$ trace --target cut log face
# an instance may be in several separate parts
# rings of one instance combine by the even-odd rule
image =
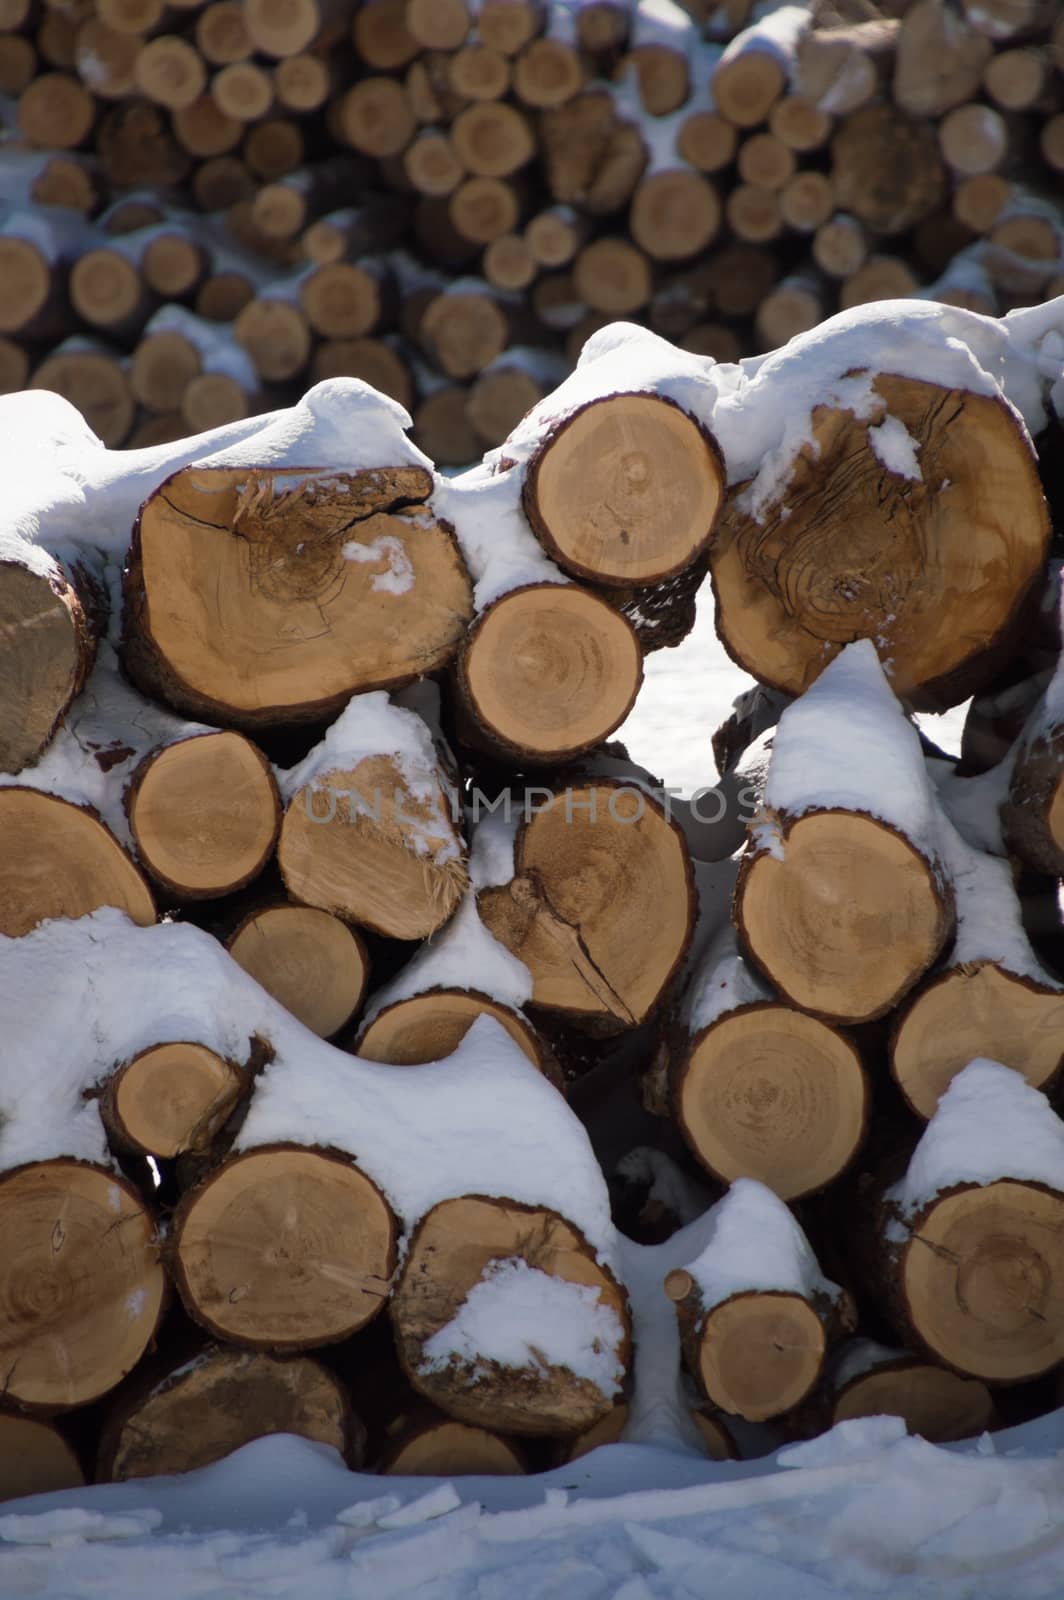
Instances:
[[[538,762],[556,761],[594,748],[620,725],[634,705],[642,680],[642,655],[635,632],[625,618],[599,598],[575,586],[542,584],[511,591],[483,612],[468,637],[458,663],[459,691],[477,732],[512,755]]]
[[[255,745],[238,733],[210,732],[177,742],[144,760],[133,777],[126,804],[139,857],[155,879],[182,899],[214,898],[241,888],[258,875],[271,855],[280,825],[280,802],[270,765]]]
[[[907,1007],[896,1026],[890,1052],[892,1072],[909,1105],[921,1116],[929,1119],[953,1078],[972,1060],[983,1056],[1006,1064],[1023,1075],[1034,1088],[1045,1089],[1064,1062],[1064,992],[1011,972],[988,960],[954,967],[932,978]]]
[[[75,1452],[54,1426],[40,1419],[0,1412],[0,1501],[84,1486],[86,1479]]]
[[[329,772],[323,784],[318,779],[293,795],[283,821],[277,856],[286,889],[293,898],[395,938],[424,939],[447,921],[466,892],[468,882],[462,843],[451,817],[448,798],[440,784],[429,784],[414,795],[394,757],[367,757],[350,770]]]
[[[256,1348],[299,1349],[341,1341],[369,1322],[383,1306],[395,1263],[396,1221],[377,1187],[347,1157],[299,1147],[270,1145],[232,1158],[184,1200],[175,1218],[172,1270],[188,1314],[216,1336]]]
[[[976,1437],[996,1424],[994,1403],[984,1383],[910,1356],[874,1368],[845,1383],[834,1399],[830,1425],[860,1417],[888,1415],[902,1417],[908,1432],[936,1444]]]
[[[1051,1370],[1064,1356],[1064,1272],[1061,1265],[1060,1239],[1064,1225],[1064,1195],[1034,1184],[1004,1179],[982,1187],[962,1186],[931,1203],[917,1218],[901,1261],[901,1284],[906,1313],[919,1337],[938,1357],[957,1370],[993,1382],[1017,1382]]]
[[[723,1411],[753,1422],[767,1420],[796,1406],[808,1396],[820,1376],[828,1341],[822,1320],[808,1302],[796,1294],[772,1291],[736,1294],[709,1311],[701,1331],[698,1377],[709,1399]]]
[[[987,672],[986,654],[1004,639],[1045,560],[1049,522],[1032,452],[1008,406],[998,399],[881,374],[873,388],[915,443],[921,479],[904,478],[881,464],[868,435],[883,415],[860,421],[851,413],[820,406],[813,411],[814,444],[799,451],[785,486],[757,520],[744,514],[732,493],[709,558],[721,639],[732,658],[766,684],[799,695],[845,642],[874,638],[898,695],[919,706],[941,709],[966,698]]]
[[[247,1090],[249,1081],[237,1066],[201,1044],[181,1041],[158,1044],[141,1052],[121,1068],[107,1084],[102,1110],[108,1130],[119,1147],[163,1158],[173,1158],[186,1152],[205,1150]]]
[[[881,1017],[906,994],[942,950],[953,924],[953,908],[933,864],[903,835],[878,819],[846,811],[810,811],[781,828],[782,857],[764,848],[745,857],[736,890],[736,916],[740,931],[753,960],[788,1001],[829,1020],[853,1024]]]
[[[859,1149],[867,1122],[868,1088],[858,1052],[851,1042],[825,1024],[785,1006],[770,1003],[745,1005],[724,1015],[697,1034],[674,1079],[673,1096],[679,1126],[694,1153],[708,1170],[727,1184],[742,1176],[757,1179],[787,1201],[818,1190],[838,1176]]]
[[[191,1471],[209,1465],[255,1439],[283,1432],[330,1445],[350,1461],[353,1438],[349,1403],[339,1378],[309,1358],[282,1359],[259,1352],[211,1348],[156,1384],[105,1425],[96,1481],[111,1482]]]
[[[356,1043],[356,1054],[366,1059],[401,1066],[439,1061],[453,1053],[477,1018],[486,1014],[499,1023],[537,1069],[544,1070],[544,1053],[529,1025],[510,1007],[472,990],[435,988],[384,1007],[363,1029]]]
[[[524,1475],[528,1469],[520,1451],[514,1443],[484,1428],[444,1418],[430,1424],[415,1427],[390,1447],[380,1469],[385,1475],[450,1477],[459,1476],[507,1476]]]
[[[104,906],[116,906],[142,927],[155,922],[155,908],[148,885],[124,849],[101,821],[89,810],[42,791],[14,786],[0,788],[0,934],[17,938],[51,917],[81,918]]]
[[[555,797],[520,828],[515,851],[515,878],[507,885],[480,891],[477,908],[487,929],[528,967],[533,979],[532,1004],[621,1030],[641,1023],[654,1008],[687,949],[693,918],[693,892],[690,862],[681,829],[641,792],[606,782],[571,786]]]
[[[470,1196],[444,1201],[429,1212],[417,1227],[390,1308],[400,1360],[415,1389],[458,1421],[520,1435],[566,1434],[583,1431],[608,1414],[614,1401],[596,1382],[542,1359],[515,1368],[490,1359],[462,1360],[453,1355],[445,1367],[434,1366],[425,1357],[425,1345],[450,1324],[492,1263],[517,1260],[552,1278],[598,1291],[598,1305],[614,1313],[619,1340],[617,1354],[621,1366],[626,1369],[630,1353],[627,1310],[622,1290],[602,1266],[578,1230],[554,1212],[507,1200]]]
[[[25,1165],[0,1177],[0,1351],[7,1399],[19,1405],[63,1410],[95,1400],[117,1384],[135,1366],[154,1335],[163,1307],[165,1279],[157,1258],[154,1224],[132,1186],[109,1170],[65,1159]]]
[[[469,580],[451,533],[424,515],[388,509],[398,501],[425,498],[432,482],[422,468],[387,468],[354,474],[244,468],[184,469],[152,496],[142,511],[127,574],[126,667],[151,690],[196,715],[251,728],[274,722],[313,720],[340,709],[354,692],[398,684],[443,665],[455,651],[473,608]]]
[[[15,773],[37,760],[53,735],[64,712],[85,683],[95,655],[95,636],[83,602],[57,562],[46,576],[15,560],[0,561],[0,679],[5,687],[0,707],[0,770]]]
[[[545,548],[567,571],[602,584],[648,584],[676,575],[700,555],[713,535],[724,494],[724,471],[718,448],[703,428],[675,404],[655,395],[633,393],[608,396],[577,409],[550,433],[529,464],[522,495],[526,515]]]
[[[323,1038],[331,1038],[350,1023],[361,1004],[369,976],[369,957],[359,933],[331,913],[311,906],[283,905],[266,906],[246,916],[228,940],[227,947],[235,962],[302,1023]]]

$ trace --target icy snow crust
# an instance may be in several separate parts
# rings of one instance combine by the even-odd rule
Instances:
[[[425,1342],[420,1372],[444,1371],[452,1360],[473,1364],[492,1361],[517,1370],[561,1366],[597,1385],[607,1397],[619,1393],[625,1373],[617,1354],[626,1332],[612,1307],[600,1302],[598,1288],[565,1281],[533,1267],[518,1257],[490,1262],[452,1320]]]
[[[904,1178],[887,1192],[886,1199],[896,1204],[906,1218],[911,1218],[936,1195],[959,1183],[985,1185],[1007,1178],[1037,1182],[1064,1192],[1064,1122],[1056,1115],[1045,1095],[1028,1085],[1020,1074],[994,1061],[978,1057],[953,1079],[918,1143]]]

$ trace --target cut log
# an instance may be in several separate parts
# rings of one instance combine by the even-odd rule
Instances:
[[[404,1427],[400,1436],[389,1444],[379,1468],[384,1475],[445,1477],[525,1475],[529,1469],[520,1447],[500,1434],[445,1417],[430,1417]]]
[[[670,1082],[675,1118],[692,1152],[709,1172],[727,1184],[742,1176],[759,1180],[785,1201],[822,1189],[849,1165],[864,1138],[869,1110],[869,1089],[856,1045],[830,1026],[779,1002],[739,958],[730,925],[716,937],[692,982],[685,1006],[687,1041],[675,1057]]]
[[[222,66],[247,59],[254,51],[255,47],[248,33],[244,6],[237,0],[214,0],[197,14],[194,31],[196,45],[201,56],[213,66]]]
[[[250,1088],[250,1077],[243,1068],[203,1045],[187,1041],[173,1041],[150,1046],[121,1066],[108,1080],[101,1100],[101,1114],[115,1148],[164,1159],[209,1150],[220,1129]]]
[[[732,231],[739,239],[758,244],[771,242],[784,231],[778,195],[774,191],[747,184],[738,184],[729,194],[725,203],[725,217]]]
[[[144,504],[127,570],[126,663],[133,677],[183,710],[251,728],[276,722],[314,720],[337,710],[358,690],[402,682],[443,665],[455,651],[471,611],[470,584],[452,536],[439,524],[390,507],[426,496],[431,482],[422,467],[383,467],[378,471],[328,474],[249,468],[185,469]],[[278,652],[277,638],[288,640],[288,649]]]
[[[774,105],[769,116],[769,131],[792,151],[802,154],[821,148],[829,139],[833,124],[830,114],[803,94],[788,94]]]
[[[448,212],[452,225],[462,237],[478,244],[486,245],[516,229],[521,213],[521,200],[513,185],[501,179],[475,175],[460,182],[449,197]]]
[[[462,1423],[523,1435],[549,1435],[582,1432],[608,1413],[630,1362],[630,1338],[624,1293],[576,1228],[555,1212],[507,1200],[472,1196],[447,1200],[434,1207],[417,1225],[390,1308],[401,1363],[415,1389]],[[524,1359],[512,1360],[477,1342],[475,1305],[504,1307],[516,1321],[516,1343],[528,1342]],[[569,1359],[551,1359],[551,1324],[559,1318],[566,1322],[568,1341],[584,1336],[584,1373],[575,1373]]]
[[[736,660],[766,685],[801,694],[844,639],[875,637],[890,663],[894,691],[915,704],[943,708],[966,698],[993,667],[993,650],[1009,634],[1046,556],[1047,518],[1032,454],[1010,408],[1001,399],[880,374],[873,378],[874,416],[860,423],[851,412],[818,405],[811,416],[815,445],[801,449],[780,492],[756,519],[739,511],[741,489],[730,496],[710,554],[720,638]],[[903,429],[919,456],[913,477],[905,477],[884,465],[874,449],[880,426]],[[836,519],[828,507],[844,474],[846,486]]]
[[[845,1348],[831,1379],[830,1409],[826,1422],[828,1427],[860,1417],[895,1416],[903,1418],[908,1432],[936,1445],[975,1437],[995,1427],[998,1421],[991,1393],[982,1381],[964,1376],[910,1354],[859,1340]]]
[[[942,1098],[900,1182],[887,1189],[872,1213],[877,1255],[867,1268],[884,1297],[884,1306],[907,1344],[913,1337],[954,1370],[994,1383],[1015,1383],[1048,1371],[1060,1361],[1064,1342],[1064,1287],[1060,1267],[1059,1241],[1064,1223],[1064,1193],[1056,1185],[1064,1169],[1064,1130],[1045,1099],[1017,1074],[987,1060],[975,1060],[959,1075]]]
[[[1053,876],[1064,876],[1064,718],[1061,714],[1064,667],[1059,665],[1042,702],[1031,715],[1015,758],[1007,795],[1001,813],[1007,847],[1035,870]]]
[[[688,62],[683,52],[661,43],[647,42],[636,44],[621,61],[617,76],[622,77],[634,67],[641,108],[647,117],[664,117],[678,111],[688,99],[691,85]]]
[[[489,242],[482,259],[482,271],[485,279],[495,287],[507,293],[525,289],[531,284],[537,274],[537,263],[524,237],[517,233],[505,233]]]
[[[466,413],[467,391],[463,386],[448,384],[434,390],[419,403],[414,411],[413,439],[418,446],[440,466],[468,467],[478,459],[483,449]]]
[[[763,349],[769,352],[780,348],[792,338],[809,331],[824,319],[826,307],[826,295],[823,281],[809,275],[796,275],[781,282],[765,296],[756,314],[755,327]]]
[[[87,141],[96,117],[96,103],[91,92],[75,77],[63,72],[49,72],[36,76],[19,97],[17,108],[18,130],[31,145],[55,149],[76,149]]]
[[[705,551],[714,533],[724,491],[724,473],[718,448],[705,428],[677,405],[655,394],[623,393],[590,400],[553,425],[529,462],[522,492],[525,514],[547,552],[571,573],[603,585],[656,584],[683,571]]]
[[[276,854],[288,894],[304,904],[315,905],[394,938],[426,938],[450,918],[467,889],[464,846],[455,815],[456,805],[448,770],[425,722],[414,712],[390,704],[384,695],[355,697],[324,740],[299,765],[280,777],[288,803]]]
[[[558,268],[568,265],[574,258],[586,240],[589,226],[586,218],[569,206],[555,206],[539,213],[530,220],[524,231],[525,241],[536,263],[546,268]]]
[[[556,202],[576,206],[591,216],[608,215],[626,205],[647,164],[647,154],[639,129],[618,119],[613,97],[602,91],[588,91],[577,96],[565,106],[541,114],[539,131],[540,153],[545,169],[547,185]]]
[[[509,177],[530,161],[536,153],[535,138],[528,118],[516,108],[500,101],[475,103],[458,114],[451,126],[451,141],[460,161],[468,172],[476,175],[499,178]]]
[[[738,142],[738,135],[733,124],[714,111],[697,111],[688,116],[681,124],[676,141],[676,153],[697,170],[706,173],[716,173],[728,167],[733,160]]]
[[[830,664],[806,694],[783,712],[774,739],[761,816],[753,823],[736,890],[735,915],[745,949],[786,1000],[828,1020],[854,1024],[882,1016],[902,998],[939,955],[953,926],[954,900],[938,850],[938,809],[924,766],[919,739],[887,685],[870,641],[849,646]],[[842,774],[835,760],[835,744],[860,724],[880,749],[889,749],[896,788],[884,795],[876,759],[857,766],[848,758],[845,780],[835,783],[819,774]]]
[[[412,139],[403,153],[403,169],[410,182],[419,193],[436,197],[450,195],[463,179],[465,169],[447,133],[437,129],[428,129]]]
[[[331,1038],[349,1026],[360,1006],[368,983],[370,964],[365,942],[356,930],[325,910],[281,902],[262,906],[244,916],[225,943],[236,963],[309,1029],[324,1038]]]
[[[137,55],[134,70],[134,80],[139,93],[146,99],[171,111],[189,106],[203,94],[207,86],[206,63],[191,43],[177,35],[160,35],[143,44]]]
[[[632,198],[629,225],[633,241],[654,260],[669,261],[682,260],[703,252],[718,232],[721,220],[721,207],[716,191],[710,182],[700,174],[682,170],[660,171],[641,180]]]
[[[900,24],[898,18],[877,16],[856,23],[807,29],[797,44],[795,83],[800,93],[825,112],[843,116],[867,106],[885,85],[893,65]]]
[[[139,858],[155,880],[180,900],[213,898],[241,889],[261,872],[273,850],[280,824],[280,803],[273,774],[264,756],[246,737],[228,731],[193,735],[145,758],[131,778],[126,804]]]
[[[474,990],[433,988],[382,1006],[362,1029],[356,1041],[355,1052],[366,1059],[399,1066],[416,1065],[443,1059],[454,1051],[478,1017],[488,1015],[500,1024],[537,1069],[543,1070],[544,1051],[532,1028],[516,1011]]]
[[[832,179],[839,205],[880,235],[902,234],[939,208],[947,185],[936,134],[931,124],[911,118],[891,105],[868,106],[844,120],[832,141]]]
[[[797,165],[795,154],[788,145],[771,133],[763,132],[750,135],[739,147],[737,166],[739,175],[744,183],[773,191],[781,190],[794,175]]]
[[[457,664],[457,690],[472,726],[469,732],[512,757],[537,763],[556,762],[590,750],[610,736],[632,709],[642,681],[642,654],[634,631],[625,618],[600,598],[576,586],[542,582],[510,591],[491,604],[477,619],[466,638]]]
[[[582,249],[574,262],[573,283],[579,297],[589,307],[616,316],[628,315],[639,311],[649,299],[652,291],[652,279],[650,266],[646,254],[621,237],[602,237]]]
[[[352,26],[352,36],[358,56],[373,72],[387,73],[403,68],[420,52],[421,44],[406,27],[406,0],[366,0],[356,11]]]
[[[844,213],[838,213],[817,227],[812,244],[812,256],[817,267],[829,277],[844,280],[849,278],[864,264],[868,251],[868,239],[862,224],[855,218]]]
[[[768,1420],[796,1407],[812,1392],[821,1375],[829,1344],[853,1329],[857,1314],[846,1292],[823,1277],[806,1237],[783,1203],[759,1184],[741,1179],[707,1216],[708,1240],[695,1260],[666,1274],[663,1289],[676,1308],[685,1365],[714,1408],[752,1422]],[[772,1265],[768,1271],[758,1264],[758,1249],[768,1251],[771,1241]]]
[[[1007,123],[1000,113],[981,103],[970,103],[959,106],[944,117],[939,125],[938,138],[941,154],[951,171],[963,178],[996,172],[1006,160],[1009,148],[1009,132]]]
[[[394,300],[394,287],[386,263],[364,260],[358,264],[340,261],[313,267],[300,283],[300,304],[312,331],[326,338],[355,338],[371,333],[385,317],[386,310]]]
[[[688,946],[695,916],[692,871],[682,831],[643,790],[601,780],[573,784],[534,811],[522,824],[516,838],[513,879],[503,885],[482,889],[477,899],[480,916],[490,933],[525,964],[533,978],[532,1005],[566,1014],[576,1023],[614,1032],[643,1023],[661,999]]]
[[[511,341],[507,314],[499,296],[486,285],[479,291],[468,280],[459,280],[453,289],[437,295],[430,301],[420,320],[418,338],[426,352],[449,378],[466,379],[475,376],[499,356]]]
[[[284,1359],[264,1353],[208,1346],[192,1358],[160,1374],[143,1375],[105,1418],[97,1460],[96,1481],[103,1483],[183,1473],[210,1465],[257,1438],[287,1433],[333,1447],[352,1468],[361,1465],[361,1430],[339,1378],[318,1362],[306,1357]]]
[[[515,57],[513,65],[513,90],[516,98],[524,104],[538,110],[554,108],[564,105],[583,89],[585,81],[584,68],[577,50],[559,38],[540,38],[531,42]]]
[[[515,56],[539,31],[543,21],[543,8],[539,0],[481,0],[477,13],[477,32],[484,45],[497,49],[508,56]]]
[[[165,1278],[158,1261],[154,1221],[131,1185],[114,1171],[66,1158],[23,1165],[0,1176],[0,1210],[6,1242],[0,1252],[0,1350],[7,1401],[23,1407],[60,1410],[88,1403],[109,1391],[134,1367],[155,1335],[164,1304]]]
[[[479,438],[490,448],[503,444],[524,417],[542,398],[551,385],[551,379],[564,376],[565,369],[562,363],[555,364],[542,352],[515,349],[481,373],[470,386],[467,406],[469,418]]]
[[[471,25],[470,13],[465,0],[407,0],[406,25],[411,35],[425,50],[456,50],[464,43]]]
[[[188,1314],[214,1336],[254,1348],[294,1350],[338,1342],[365,1326],[383,1307],[396,1258],[396,1222],[381,1192],[346,1155],[292,1145],[270,1145],[234,1156],[183,1199],[173,1221],[172,1272]]]
[[[18,938],[49,917],[80,918],[106,905],[116,906],[142,927],[155,921],[155,907],[146,881],[116,838],[91,810],[46,792],[20,786],[0,787],[0,934]]]
[[[85,1474],[74,1450],[56,1426],[41,1419],[2,1412],[0,1416],[0,1500],[20,1499],[26,1496],[85,1487]]]
[[[115,105],[102,119],[95,140],[95,149],[105,176],[114,188],[153,187],[163,189],[181,182],[187,175],[190,165],[189,157],[173,136],[169,118],[161,108],[139,99]]]
[[[738,128],[751,129],[764,122],[775,103],[781,98],[787,85],[789,50],[776,45],[768,30],[754,26],[735,36],[711,73],[711,93],[716,109]]]
[[[945,0],[919,0],[906,11],[899,32],[891,94],[896,105],[916,117],[938,117],[978,95],[983,73],[993,53],[993,45],[985,36],[973,30]]]
[[[951,830],[946,831],[950,868],[957,904],[958,938],[946,964],[930,978],[895,1021],[890,1048],[891,1070],[907,1102],[918,1115],[929,1118],[952,1079],[974,1058],[983,1054],[1010,1066],[1036,1088],[1047,1089],[1064,1063],[1064,987],[1042,968],[1024,932],[1009,864],[972,850]]]

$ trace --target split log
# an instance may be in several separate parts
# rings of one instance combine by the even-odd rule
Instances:
[[[705,551],[714,533],[724,491],[724,471],[716,442],[699,422],[673,402],[653,393],[632,392],[587,398],[558,420],[545,418],[544,435],[529,461],[521,495],[525,514],[548,554],[573,575],[604,585],[651,585],[681,573]]]
[[[1055,877],[1064,875],[1064,717],[1061,713],[1064,667],[1059,665],[1041,703],[1031,715],[1015,756],[1008,791],[1001,812],[1005,838],[1009,848],[1035,870]]]
[[[80,918],[108,904],[119,908],[142,927],[155,921],[155,907],[146,881],[118,840],[91,809],[37,789],[13,785],[0,788],[0,934],[18,938],[45,920],[57,917]]]
[[[561,761],[596,747],[618,727],[633,707],[642,681],[642,651],[630,623],[604,600],[576,585],[547,582],[526,585],[503,594],[480,614],[465,637],[456,665],[456,688],[468,723],[463,735],[511,757],[538,764]]]
[[[455,1419],[472,1425],[523,1435],[567,1434],[585,1430],[607,1413],[624,1382],[630,1358],[630,1334],[624,1292],[575,1227],[555,1212],[509,1200],[470,1196],[442,1201],[419,1222],[389,1306],[401,1364],[416,1390]],[[516,1334],[505,1353],[477,1339],[476,1306],[504,1311]],[[574,1371],[571,1355],[552,1360],[551,1329],[564,1321],[568,1348],[578,1337],[583,1345],[583,1371]]]
[[[905,1351],[893,1350],[861,1338],[844,1347],[830,1374],[826,1428],[854,1418],[889,1415],[903,1418],[908,1432],[936,1445],[975,1437],[996,1426],[998,1420],[992,1396],[983,1381],[964,1376]]]
[[[438,1061],[454,1052],[478,1016],[491,1015],[536,1067],[560,1087],[563,1083],[541,1038],[519,1008],[528,995],[528,976],[489,939],[478,915],[474,898],[467,897],[448,925],[392,981],[377,992],[354,1042],[354,1052],[365,1058],[399,1066]]]
[[[994,53],[990,39],[973,30],[945,0],[919,0],[906,11],[899,32],[891,92],[895,104],[915,117],[938,117],[978,95],[984,70]]]
[[[264,1353],[209,1345],[187,1361],[167,1364],[162,1372],[142,1372],[113,1406],[103,1424],[96,1468],[96,1482],[105,1483],[188,1472],[210,1465],[255,1439],[287,1433],[333,1447],[353,1469],[361,1465],[363,1432],[339,1379],[323,1365],[307,1357],[283,1358]]]
[[[370,962],[365,942],[357,930],[320,908],[283,903],[266,903],[243,917],[226,941],[226,947],[237,964],[310,1030],[328,1040],[348,1027],[359,1009],[369,980]]]
[[[20,1499],[26,1496],[85,1487],[85,1473],[73,1448],[55,1425],[40,1418],[22,1416],[9,1412],[0,1412],[0,1500]]]
[[[762,811],[754,823],[736,889],[735,915],[745,950],[786,1000],[825,1019],[854,1024],[884,1015],[904,996],[940,953],[953,926],[954,900],[938,848],[938,812],[917,735],[888,686],[869,641],[849,646],[827,667],[806,694],[783,712],[774,740]],[[884,792],[879,755],[854,763],[856,729],[864,729],[876,752],[890,752],[892,787]],[[844,740],[849,753],[842,765],[836,759],[837,741]]]
[[[943,829],[957,906],[958,936],[945,964],[925,983],[895,1021],[890,1047],[891,1070],[908,1104],[920,1117],[929,1118],[950,1082],[976,1056],[985,1055],[1014,1069],[1036,1088],[1047,1089],[1064,1063],[1064,987],[1043,969],[1026,937],[1009,864],[967,847],[955,832]]]
[[[1047,1372],[1059,1362],[1064,1344],[1064,1288],[1060,1268],[1059,1238],[1064,1222],[1064,1129],[1044,1097],[1007,1068],[987,1060],[975,1060],[953,1081],[928,1125],[900,1181],[865,1198],[872,1238],[862,1241],[858,1257],[905,1344],[916,1341],[954,1370],[993,1383],[1013,1383]]]
[[[253,743],[238,733],[205,731],[176,741],[146,757],[138,766],[127,789],[126,805],[139,859],[157,882],[179,900],[214,898],[238,890],[258,876],[272,853],[280,825],[280,801],[269,763]]]
[[[855,1043],[831,1027],[784,1004],[749,969],[738,954],[730,924],[714,940],[690,984],[683,1012],[687,1040],[674,1056],[670,1080],[671,1101],[679,1128],[698,1161],[725,1184],[741,1177],[757,1179],[785,1201],[822,1189],[851,1163],[865,1135],[870,1107],[869,1087]]]
[[[1011,409],[1000,398],[882,374],[871,378],[874,411],[865,421],[825,405],[812,408],[813,446],[800,449],[780,491],[754,518],[742,510],[742,486],[731,492],[710,556],[720,638],[734,659],[767,685],[800,694],[844,638],[875,637],[890,665],[894,691],[918,706],[943,708],[966,698],[994,666],[994,653],[1009,635],[1046,557],[1047,517],[1032,453]],[[837,519],[823,508],[844,473],[846,488]],[[897,436],[914,457],[891,455],[882,429]],[[975,456],[967,443],[977,435],[984,442]],[[922,576],[911,587],[908,569]],[[984,553],[973,557],[975,539]]]
[[[567,1015],[575,1023],[610,1033],[643,1023],[661,999],[689,944],[695,914],[692,869],[681,829],[648,794],[618,781],[574,782],[540,806],[521,823],[515,840],[513,877],[499,885],[480,889],[477,906],[487,930],[526,965],[534,980],[530,1004]]]
[[[468,579],[451,534],[424,515],[397,509],[397,503],[424,498],[432,484],[423,467],[382,465],[380,469],[339,473],[230,467],[185,469],[147,500],[138,522],[126,574],[125,666],[149,690],[189,713],[251,729],[271,723],[315,720],[336,711],[358,690],[406,681],[444,664],[456,649],[472,607]],[[411,460],[410,446],[396,434],[396,454]]]
[[[404,1422],[401,1432],[390,1440],[378,1470],[385,1475],[448,1478],[467,1476],[513,1476],[527,1474],[529,1467],[520,1446],[499,1433],[430,1412],[427,1416]]]
[[[941,206],[947,183],[933,126],[906,116],[891,105],[868,106],[845,119],[832,139],[832,180],[839,204],[878,234],[895,235],[906,232]]]
[[[851,23],[807,29],[798,41],[794,79],[799,92],[824,112],[844,116],[869,104],[885,87],[893,65],[900,23],[896,17],[877,16]]]
[[[464,847],[455,813],[453,787],[426,725],[415,713],[390,704],[384,695],[355,696],[325,739],[301,764],[280,776],[287,805],[276,855],[287,892],[297,901],[321,908],[393,938],[421,939],[435,932],[453,913],[467,889]]]
[[[806,1237],[783,1203],[758,1183],[741,1179],[707,1216],[708,1239],[695,1260],[666,1274],[663,1290],[676,1307],[685,1365],[714,1408],[753,1422],[764,1421],[795,1408],[812,1392],[820,1377],[830,1343],[853,1330],[857,1314],[848,1294],[823,1276]],[[759,1251],[768,1251],[771,1239],[772,1268],[759,1266]]]
[[[209,1151],[225,1122],[251,1089],[251,1074],[261,1059],[253,1049],[245,1065],[224,1058],[203,1044],[180,1039],[151,1045],[117,1068],[108,1079],[102,1092],[100,1112],[115,1149],[165,1159]]]
[[[21,1407],[57,1411],[94,1401],[116,1385],[136,1364],[154,1337],[164,1305],[165,1279],[158,1258],[155,1224],[133,1187],[114,1170],[65,1158],[26,1164],[0,1176],[0,1209],[7,1242],[0,1254],[0,1344],[7,1400]]]
[[[576,206],[590,216],[607,215],[626,204],[646,166],[647,157],[641,136],[637,128],[619,121],[613,96],[603,91],[595,90],[580,94],[563,107],[545,112],[540,120],[539,141],[548,189],[557,203]]]
[[[356,1332],[380,1312],[396,1260],[396,1221],[380,1191],[345,1154],[293,1145],[269,1145],[233,1156],[184,1197],[173,1220],[172,1273],[188,1314],[213,1336],[257,1349],[296,1350],[338,1342]]]

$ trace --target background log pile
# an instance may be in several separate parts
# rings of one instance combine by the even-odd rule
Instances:
[[[448,481],[404,434],[404,414],[382,394],[342,379],[313,388],[297,406],[132,457],[103,449],[62,399],[27,393],[0,406],[11,493],[0,542],[0,673],[9,688],[0,779],[0,1104],[0,1341],[5,1492],[199,1466],[263,1431],[298,1431],[394,1472],[528,1471],[645,1427],[664,1394],[690,1440],[719,1460],[886,1408],[937,1440],[1048,1410],[1064,1348],[1064,1126],[1053,1101],[1064,1051],[1058,891],[1064,863],[1064,686],[1050,474],[1064,302],[996,322],[915,301],[838,319],[741,379],[640,329],[603,329],[575,373],[512,431],[495,462]],[[645,652],[683,637],[708,569],[722,644],[751,672],[751,690],[718,738],[726,811],[711,825],[608,742],[638,691]],[[975,694],[960,764],[923,744],[910,710]]]
[[[71,398],[110,446],[154,444],[254,414],[329,376],[361,376],[413,411],[416,438],[439,464],[467,464],[503,440],[517,419],[558,381],[594,328],[623,315],[691,349],[726,361],[773,348],[841,308],[916,292],[990,314],[1061,292],[1064,224],[1057,194],[1064,165],[1064,23],[1048,0],[840,0],[781,6],[752,24],[747,0],[679,7],[670,0],[492,0],[474,7],[461,0],[290,0],[282,22],[266,3],[126,0],[10,0],[0,10],[0,94],[7,95],[0,175],[6,210],[0,228],[0,392],[41,385]]]

